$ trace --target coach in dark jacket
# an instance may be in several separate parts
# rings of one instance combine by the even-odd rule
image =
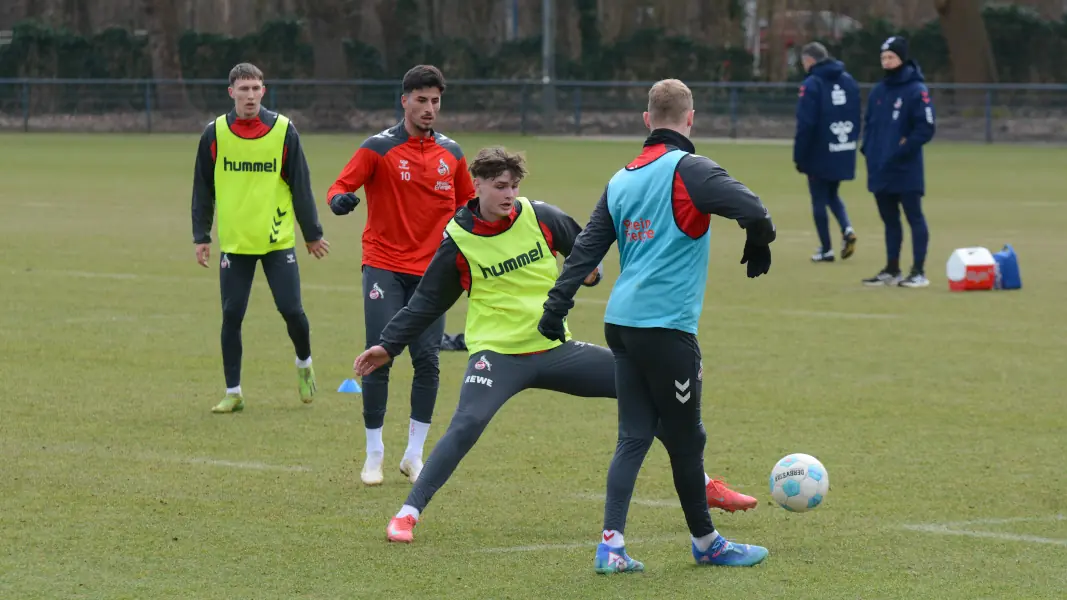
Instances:
[[[830,237],[827,207],[832,212],[839,225],[843,238],[842,258],[847,259],[854,253],[856,236],[850,223],[845,205],[839,195],[840,182],[855,179],[857,141],[860,135],[861,101],[858,84],[845,70],[843,63],[832,58],[822,44],[813,41],[802,48],[802,62],[808,74],[800,87],[797,108],[797,122],[794,146],[794,162],[798,171],[807,175],[814,219],[821,244],[812,260],[816,262],[832,262],[834,258]]]
[[[869,191],[875,195],[880,215],[885,225],[887,265],[878,275],[863,281],[868,285],[898,285],[906,287],[926,287],[929,283],[923,272],[929,234],[921,203],[925,192],[923,146],[933,138],[935,131],[935,117],[934,108],[920,68],[908,55],[907,41],[902,37],[894,36],[887,39],[881,48],[881,62],[886,76],[871,90],[864,125],[862,151],[866,159]],[[903,233],[900,217],[901,206],[911,229],[914,261],[909,277],[902,278],[899,262]]]

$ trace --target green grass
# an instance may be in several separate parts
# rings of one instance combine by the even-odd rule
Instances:
[[[771,557],[756,570],[703,569],[693,566],[680,509],[635,503],[626,532],[630,553],[648,565],[645,575],[595,577],[592,550],[601,526],[603,486],[615,439],[615,403],[530,390],[511,400],[427,511],[413,546],[387,545],[383,529],[410,489],[395,469],[406,438],[409,360],[398,359],[385,435],[388,468],[385,486],[370,490],[359,483],[363,443],[360,397],[334,393],[364,342],[359,284],[359,243],[365,208],[344,218],[321,214],[333,253],[321,263],[299,255],[321,393],[311,407],[299,403],[290,344],[260,275],[244,325],[246,412],[222,417],[208,411],[222,396],[217,271],[195,265],[188,212],[196,137],[0,135],[1,188],[0,349],[2,476],[0,598],[704,598],[1054,598],[1067,588],[1067,534],[1063,453],[1067,416],[1062,391],[1067,345],[1063,178],[1065,149],[933,144],[927,155],[930,289],[863,289],[858,280],[877,272],[885,260],[880,223],[862,178],[842,188],[861,240],[855,258],[830,265],[809,264],[815,241],[806,187],[783,145],[699,145],[762,196],[780,228],[770,275],[749,281],[739,263],[744,233],[731,223],[714,219],[710,276],[700,338],[704,356],[708,471],[762,500],[756,512],[713,516],[724,535],[770,547]],[[558,204],[584,223],[610,174],[636,153],[640,144],[457,135],[469,154],[492,142],[526,150],[532,165],[524,194]],[[995,250],[1008,241],[1021,255],[1023,291],[959,294],[948,292],[942,265],[954,247],[983,245]],[[793,515],[772,506],[765,484],[774,461],[792,451],[817,455],[828,468],[833,486],[823,507]],[[309,135],[305,141],[319,198],[363,137]],[[456,402],[465,355],[442,353],[441,390],[429,444],[443,432]],[[655,446],[639,479],[636,498],[671,502],[675,497],[665,452]],[[578,303],[571,324],[578,338],[602,344],[602,303]],[[605,300],[618,269],[611,251],[605,285],[579,293],[582,299]],[[993,537],[906,529],[906,525],[993,532]],[[463,300],[450,314],[449,331],[462,328]]]

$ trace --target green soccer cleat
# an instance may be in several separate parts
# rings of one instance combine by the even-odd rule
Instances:
[[[242,411],[244,407],[243,396],[240,394],[232,393],[228,393],[223,400],[212,408],[212,413],[230,413]]]
[[[302,402],[307,404],[312,402],[317,389],[313,367],[312,365],[305,368],[297,367],[298,375],[299,392]]]

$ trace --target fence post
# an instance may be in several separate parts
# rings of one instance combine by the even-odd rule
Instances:
[[[22,87],[21,100],[23,116],[23,128],[24,132],[29,132],[29,113],[30,109],[29,105],[30,87],[28,81],[24,81]]]
[[[400,122],[403,118],[403,106],[401,100],[401,96],[403,93],[403,89],[401,85],[396,88],[396,121]]]
[[[527,86],[524,82],[520,89],[521,98],[520,99],[520,132],[523,136],[527,135],[528,102],[527,91],[528,93]]]
[[[574,124],[575,130],[574,132],[576,136],[581,134],[581,118],[582,98],[581,87],[575,85],[574,92]]]
[[[987,89],[985,96],[985,140],[987,144],[991,144],[993,141],[992,114],[992,99],[993,93],[992,89]]]
[[[269,98],[268,100],[271,111],[278,112],[279,110],[277,105],[276,94],[276,90],[274,86],[270,86],[268,89]]]
[[[152,133],[152,118],[151,95],[151,82],[146,80],[145,86],[144,99],[145,103],[146,119],[147,133]]]
[[[736,139],[737,135],[738,115],[737,117],[738,101],[738,91],[736,87],[731,87],[729,97],[730,130],[729,137],[732,139]]]

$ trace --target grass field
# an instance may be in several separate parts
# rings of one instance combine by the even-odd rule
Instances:
[[[188,208],[196,136],[0,135],[3,266],[0,270],[0,378],[7,393],[0,403],[0,533],[0,598],[939,598],[1062,598],[1067,583],[1067,478],[1063,467],[1067,414],[1062,387],[1067,360],[1064,168],[1067,149],[935,144],[929,149],[927,210],[932,236],[927,290],[865,289],[858,282],[883,266],[884,251],[878,215],[861,179],[842,190],[861,239],[855,258],[814,266],[808,260],[816,245],[805,183],[792,167],[789,146],[697,145],[760,194],[780,229],[770,275],[749,281],[739,262],[744,233],[728,221],[713,220],[712,263],[700,337],[704,356],[708,471],[762,500],[754,513],[712,516],[727,537],[768,546],[772,555],[757,569],[696,568],[662,446],[655,446],[641,474],[627,532],[628,550],[649,569],[638,576],[598,577],[592,571],[606,470],[615,445],[615,403],[530,391],[512,399],[426,512],[413,546],[388,545],[383,530],[410,488],[395,469],[406,441],[409,370],[406,355],[398,359],[386,429],[387,483],[371,490],[358,482],[364,444],[360,396],[335,393],[364,342],[358,272],[364,207],[344,218],[320,214],[334,252],[321,262],[299,254],[321,393],[310,407],[298,400],[291,346],[260,274],[245,323],[244,414],[220,416],[208,412],[222,392],[217,271],[195,265]],[[456,135],[469,154],[492,142],[527,151],[532,170],[523,194],[558,204],[584,223],[610,174],[636,153],[640,143]],[[947,290],[943,263],[956,247],[982,245],[997,250],[1008,241],[1020,252],[1024,290],[956,295]],[[825,462],[833,485],[824,505],[812,513],[792,514],[772,506],[765,481],[775,461],[789,452],[809,452]],[[362,136],[307,136],[305,142],[319,200]],[[602,344],[602,307],[618,269],[611,251],[605,285],[581,291],[571,326],[578,338]],[[429,445],[444,431],[455,404],[466,355],[444,352],[438,405]],[[462,328],[463,300],[450,312],[449,331]],[[910,266],[910,236],[902,265]]]

